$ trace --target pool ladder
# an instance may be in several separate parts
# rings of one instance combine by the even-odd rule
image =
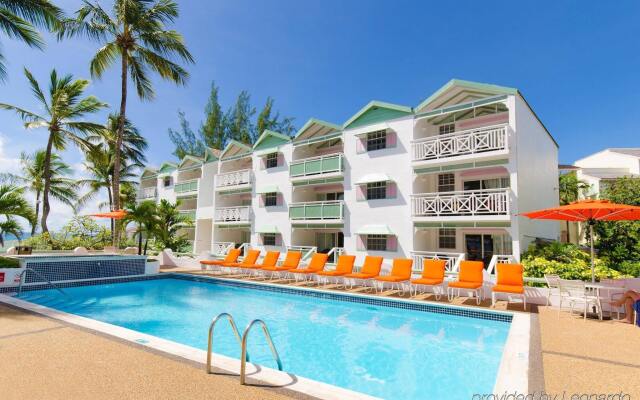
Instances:
[[[54,284],[48,279],[36,270],[27,267],[20,273],[19,278],[18,297],[21,294],[24,281],[25,274],[29,271],[33,272],[36,275],[42,280],[46,281],[49,285],[58,291],[62,294],[68,297],[67,293],[65,292],[60,288],[56,285]]]
[[[221,313],[212,320],[209,328],[208,337],[207,360],[207,364],[206,369],[207,373],[212,373],[212,363],[213,335],[215,326],[218,321],[224,317],[228,320],[236,338],[241,347],[241,355],[240,382],[243,386],[246,382],[246,362],[250,360],[247,351],[248,336],[253,326],[260,324],[274,358],[277,363],[279,372],[283,370],[282,363],[274,344],[266,324],[263,320],[255,319],[249,323],[241,337],[234,320],[233,316],[228,313]]]

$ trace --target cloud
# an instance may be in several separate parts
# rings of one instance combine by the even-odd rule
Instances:
[[[19,170],[19,158],[16,157],[7,153],[7,143],[10,143],[5,136],[0,132],[0,171],[4,173],[17,173]]]

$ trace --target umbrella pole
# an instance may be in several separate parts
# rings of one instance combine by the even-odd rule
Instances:
[[[589,222],[590,232],[590,241],[591,261],[591,273],[592,283],[595,282],[595,262],[594,245],[594,241],[593,224]]]

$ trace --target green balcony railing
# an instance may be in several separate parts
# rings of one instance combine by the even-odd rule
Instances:
[[[339,220],[343,219],[343,215],[344,201],[328,201],[322,202],[292,203],[289,208],[290,220]]]
[[[175,184],[174,191],[175,193],[179,193],[198,192],[198,187],[199,181],[200,180],[197,179],[193,180],[180,183]]]
[[[196,218],[196,210],[181,210],[178,212],[182,215],[184,215],[190,217],[191,220],[195,222]]]
[[[334,154],[330,155],[310,158],[293,162],[290,165],[290,177],[299,177],[344,171],[343,170],[343,154]]]

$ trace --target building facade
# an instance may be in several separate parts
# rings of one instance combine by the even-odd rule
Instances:
[[[311,119],[291,138],[276,132],[265,131],[252,147],[232,140],[222,151],[209,149],[204,158],[187,157],[178,164],[165,163],[158,169],[146,169],[141,176],[140,199],[180,199],[183,212],[192,214],[196,223],[188,232],[196,253],[210,251],[218,253],[229,245],[281,250],[298,248],[306,252],[353,253],[360,264],[365,255],[381,255],[388,259],[411,256],[418,262],[426,256],[449,259],[448,267],[454,270],[461,259],[482,260],[488,264],[494,255],[511,255],[517,258],[535,238],[558,240],[558,223],[546,221],[532,221],[517,215],[521,212],[558,205],[558,151],[557,144],[517,89],[464,81],[452,80],[416,107],[371,101],[342,125]]]

